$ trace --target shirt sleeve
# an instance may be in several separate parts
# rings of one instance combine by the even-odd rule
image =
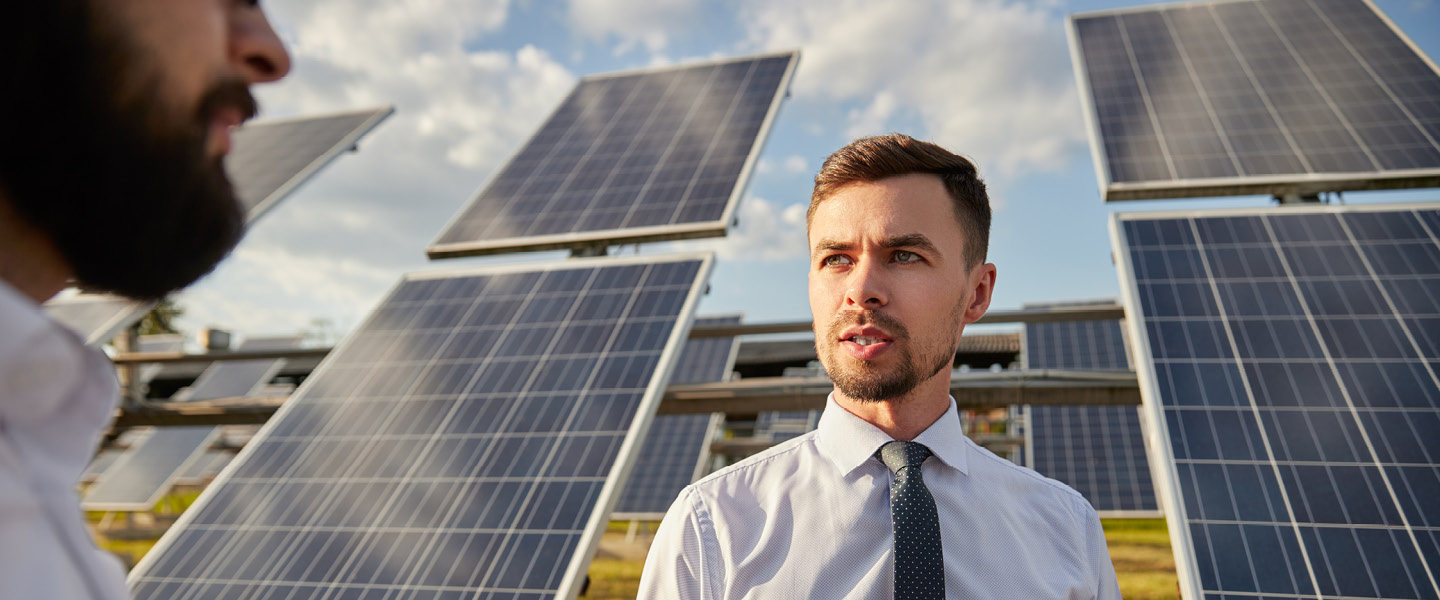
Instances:
[[[719,597],[719,581],[718,550],[713,524],[699,495],[693,487],[687,487],[672,505],[658,528],[643,568],[637,600],[712,600]]]
[[[1108,551],[1108,545],[1098,515],[1088,502],[1080,500],[1083,507],[1086,553],[1089,558],[1091,571],[1094,575],[1096,586],[1094,597],[1098,600],[1122,600],[1112,560]]]

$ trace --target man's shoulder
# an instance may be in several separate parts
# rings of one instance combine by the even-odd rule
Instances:
[[[1094,511],[1088,501],[1080,493],[1064,483],[1045,476],[1029,468],[1021,466],[982,447],[967,438],[966,443],[970,447],[972,459],[971,466],[977,476],[999,484],[1005,489],[1012,490],[1032,502],[1047,502],[1056,504],[1056,508],[1071,512],[1080,511]]]
[[[693,483],[691,487],[702,490],[713,490],[717,488],[735,484],[743,480],[750,480],[771,475],[782,476],[784,472],[797,467],[802,455],[813,448],[816,431],[812,431],[792,439],[780,443],[752,456],[718,470]]]

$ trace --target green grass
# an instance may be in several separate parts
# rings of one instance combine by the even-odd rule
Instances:
[[[1165,519],[1108,519],[1102,521],[1108,545],[1123,597],[1130,600],[1173,600],[1179,597],[1178,581]]]
[[[1102,523],[1122,594],[1128,600],[1178,600],[1178,582],[1165,521],[1161,519],[1106,519]],[[607,600],[632,599],[637,595],[644,558],[623,559],[603,554],[591,563],[588,600]],[[139,561],[154,545],[157,539],[109,539],[97,535],[97,542],[102,548],[127,558],[130,564]],[[613,522],[607,528],[606,539],[617,543],[624,538],[629,523]],[[169,497],[163,502],[170,503],[169,510],[183,509],[195,500],[195,494],[187,493]],[[98,522],[104,513],[90,514],[92,523]],[[652,523],[648,531],[653,532],[656,524]]]

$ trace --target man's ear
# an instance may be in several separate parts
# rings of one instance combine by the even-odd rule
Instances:
[[[970,303],[966,308],[963,320],[965,324],[972,323],[981,318],[987,311],[992,299],[997,272],[995,265],[991,263],[984,263],[971,270],[970,277],[970,284],[973,290],[973,296]]]

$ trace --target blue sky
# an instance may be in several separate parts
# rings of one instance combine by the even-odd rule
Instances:
[[[782,107],[739,211],[740,224],[726,239],[646,246],[640,253],[709,248],[720,254],[703,313],[744,312],[748,321],[808,320],[803,216],[815,170],[826,155],[859,135],[897,131],[932,140],[976,160],[990,187],[995,213],[989,257],[999,270],[994,308],[1008,309],[1035,302],[1118,296],[1106,224],[1111,211],[1268,205],[1268,196],[1103,204],[1099,196],[1065,33],[1065,15],[1151,2],[952,0],[731,0],[720,2],[689,0],[288,0],[266,3],[274,25],[291,47],[295,68],[284,83],[257,88],[265,119],[395,105],[398,112],[361,143],[361,152],[344,156],[255,225],[236,253],[212,275],[181,296],[183,329],[218,325],[249,336],[295,333],[324,319],[336,336],[356,325],[400,276],[407,271],[463,269],[470,265],[564,258],[564,253],[427,261],[423,250],[448,220],[540,124],[581,75],[798,47],[802,54],[790,97]],[[1440,3],[1435,0],[1374,0],[1376,4],[1431,58],[1440,56]],[[1440,192],[1418,191],[1345,194],[1348,202],[1438,200]]]

